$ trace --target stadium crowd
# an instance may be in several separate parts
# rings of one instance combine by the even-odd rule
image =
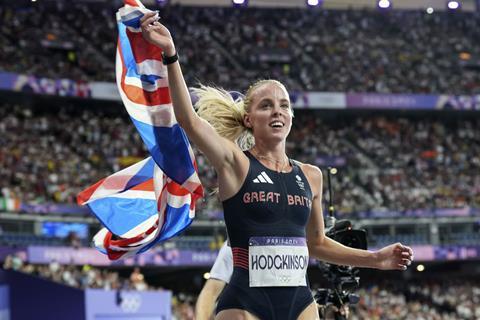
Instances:
[[[449,125],[436,121],[410,121],[402,118],[393,120],[382,118],[373,118],[357,120],[350,133],[353,140],[381,169],[377,175],[367,175],[362,178],[366,189],[372,194],[379,192],[382,206],[394,210],[402,210],[428,207],[441,208],[460,208],[473,204],[478,206],[480,200],[479,196],[480,178],[477,173],[480,169],[480,157],[479,130],[480,121],[457,121]]]
[[[3,269],[8,270],[13,270],[37,276],[70,286],[83,289],[88,288],[95,288],[107,290],[132,290],[145,291],[153,288],[147,284],[143,275],[138,267],[133,269],[129,278],[124,278],[120,277],[118,272],[105,269],[101,269],[87,265],[80,267],[69,265],[64,265],[54,261],[47,265],[36,265],[23,262],[21,258],[17,255],[8,255],[5,259],[3,265]]]
[[[358,305],[352,306],[349,320],[356,320],[364,319],[381,320],[392,320],[397,319],[412,320],[416,320],[420,319],[424,320],[437,319],[447,320],[468,319],[476,319],[480,318],[480,308],[477,303],[480,302],[480,287],[476,282],[444,281],[425,282],[415,283],[413,281],[399,287],[403,289],[392,289],[391,286],[374,286],[360,289],[358,293],[360,297],[360,301]]]
[[[427,320],[456,320],[460,319],[471,320],[480,318],[480,286],[478,282],[470,281],[437,279],[433,280],[411,281],[400,282],[393,280],[386,280],[382,283],[373,286],[363,285],[357,293],[360,297],[359,303],[355,305],[350,305],[349,319],[354,320],[366,319],[379,320],[392,320],[396,319],[413,320],[422,319]],[[34,275],[77,288],[97,288],[107,290],[164,290],[147,284],[145,277],[138,267],[133,268],[129,277],[122,278],[117,271],[102,269],[88,265],[82,266],[74,266],[62,265],[54,261],[47,265],[35,265],[23,263],[20,258],[14,255],[6,258],[3,267],[6,271],[10,269]],[[178,292],[173,297],[172,304],[175,320],[193,320],[196,296],[190,293]],[[318,287],[314,283],[312,287]]]
[[[139,267],[134,267],[128,277],[121,277],[118,271],[98,268],[88,265],[81,266],[65,265],[60,264],[54,261],[47,265],[39,265],[24,263],[18,255],[8,255],[5,259],[3,265],[3,270],[13,270],[46,279],[69,286],[81,289],[92,288],[96,289],[122,291],[125,290],[142,291],[153,290],[165,290],[148,284]],[[190,294],[176,291],[172,297],[172,320],[194,320],[194,309],[195,297]]]
[[[334,121],[323,119],[321,115],[312,117],[312,111],[297,111],[287,148],[289,156],[300,161],[315,164],[325,168],[325,159],[342,159],[342,165],[335,179],[335,203],[340,213],[347,213],[372,210],[381,211],[402,211],[420,209],[480,207],[480,162],[480,119],[423,119],[403,117],[366,116],[346,118]],[[72,115],[72,110],[66,107],[56,113],[25,106],[5,104],[0,109],[0,178],[3,182],[1,192],[3,197],[18,198],[27,203],[74,203],[76,194],[84,188],[113,173],[146,157],[146,153],[141,140],[128,120],[120,114],[108,114],[86,108]],[[197,159],[201,178],[208,192],[215,188],[215,174],[203,156],[197,152]],[[214,194],[199,203],[204,218],[219,218],[220,205]]]
[[[160,9],[162,20],[171,30],[175,38],[189,86],[199,82],[212,83],[231,89],[245,90],[253,79],[269,77],[281,80],[291,90],[358,92],[375,92],[476,94],[480,89],[480,75],[474,69],[480,67],[480,46],[476,40],[480,37],[480,22],[474,13],[460,12],[439,12],[429,15],[422,11],[328,10],[191,7],[168,5]],[[115,12],[120,4],[76,2],[67,4],[59,2],[42,2],[14,3],[0,6],[0,18],[2,22],[0,29],[0,70],[37,75],[43,77],[96,81],[114,81],[114,66],[116,27]]]

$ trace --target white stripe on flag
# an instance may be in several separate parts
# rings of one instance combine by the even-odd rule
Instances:
[[[159,199],[162,191],[166,182],[166,178],[167,178],[164,174],[163,170],[156,164],[154,165],[153,178],[153,179],[155,195],[156,199]]]
[[[164,214],[167,206],[167,202],[168,194],[169,194],[167,190],[163,190],[165,191],[157,198],[157,206],[159,205],[158,211],[159,213],[159,225],[162,226],[164,222]],[[163,183],[166,183],[166,176],[163,180]]]
[[[157,79],[154,85],[147,82],[142,82],[139,78],[135,77],[126,77],[125,80],[125,84],[129,85],[136,86],[146,91],[153,92],[160,88],[166,87],[165,86],[165,82],[169,81],[165,78]]]
[[[161,61],[153,59],[148,59],[136,64],[137,68],[137,73],[141,75],[155,75],[161,77],[166,80],[168,75],[166,67]],[[168,84],[168,83],[167,81],[165,86],[165,88]]]
[[[133,165],[122,170],[107,177],[102,183],[95,191],[90,197],[86,204],[93,201],[110,195],[117,194],[122,191],[131,179],[145,166],[148,161],[150,161],[151,157],[149,157]]]
[[[159,127],[171,127],[177,123],[173,110],[172,103],[152,106],[149,106],[138,104],[130,100],[125,94],[121,86],[122,64],[119,52],[117,49],[116,64],[117,86],[122,100],[127,111],[131,117],[143,123]]]
[[[186,189],[190,192],[192,193],[198,188],[201,183],[197,173],[195,170],[190,177],[182,184],[182,187]]]
[[[190,204],[191,202],[191,198],[190,194],[188,194],[184,196],[179,196],[171,194],[169,194],[168,199],[168,204],[172,207],[176,208],[180,208],[186,204]]]
[[[106,198],[115,198],[134,199],[139,199],[156,200],[155,194],[153,191],[133,190],[127,190],[127,191],[117,194],[110,195],[105,197]]]
[[[105,254],[107,253],[106,250],[106,248],[104,246],[104,240],[108,232],[109,232],[107,228],[102,228],[101,230],[97,232],[93,238],[93,242],[95,247],[100,251]]]
[[[129,238],[137,236],[140,234],[145,232],[152,227],[158,218],[158,215],[153,215],[138,225],[131,229],[125,233],[120,235],[121,237],[125,238]],[[136,245],[140,244],[140,242],[135,242],[135,246]],[[154,231],[151,235],[156,233]],[[145,239],[141,241],[143,242]]]
[[[173,105],[169,104],[161,105],[149,107],[145,107],[134,103],[130,101],[124,103],[124,104],[129,115],[136,120],[149,125],[156,127],[173,127],[177,122],[174,114],[171,110]]]
[[[134,77],[125,77],[125,84],[142,88],[143,86],[143,90],[151,92],[155,92],[157,89],[166,87],[165,86],[165,82],[169,80],[163,78],[158,80],[153,84],[146,82],[141,82],[143,81],[138,78]]]

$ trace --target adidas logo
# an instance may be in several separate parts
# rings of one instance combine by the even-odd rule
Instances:
[[[267,172],[263,171],[252,181],[255,183],[263,183],[274,184],[273,182],[266,173]]]

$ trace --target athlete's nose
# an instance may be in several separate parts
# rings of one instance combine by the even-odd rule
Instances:
[[[272,108],[273,112],[273,115],[278,115],[282,114],[282,109],[280,105],[275,105],[273,109]]]

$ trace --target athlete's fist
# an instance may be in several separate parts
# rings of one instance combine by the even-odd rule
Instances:
[[[376,260],[377,264],[377,268],[383,270],[406,270],[413,260],[413,251],[410,247],[402,245],[401,243],[396,243],[385,247],[375,252]]]
[[[169,31],[165,26],[158,22],[158,16],[156,12],[148,12],[142,17],[140,21],[141,25],[142,35],[144,39],[156,46],[160,47],[163,51],[166,56],[172,56],[176,53],[175,48],[172,37]]]

